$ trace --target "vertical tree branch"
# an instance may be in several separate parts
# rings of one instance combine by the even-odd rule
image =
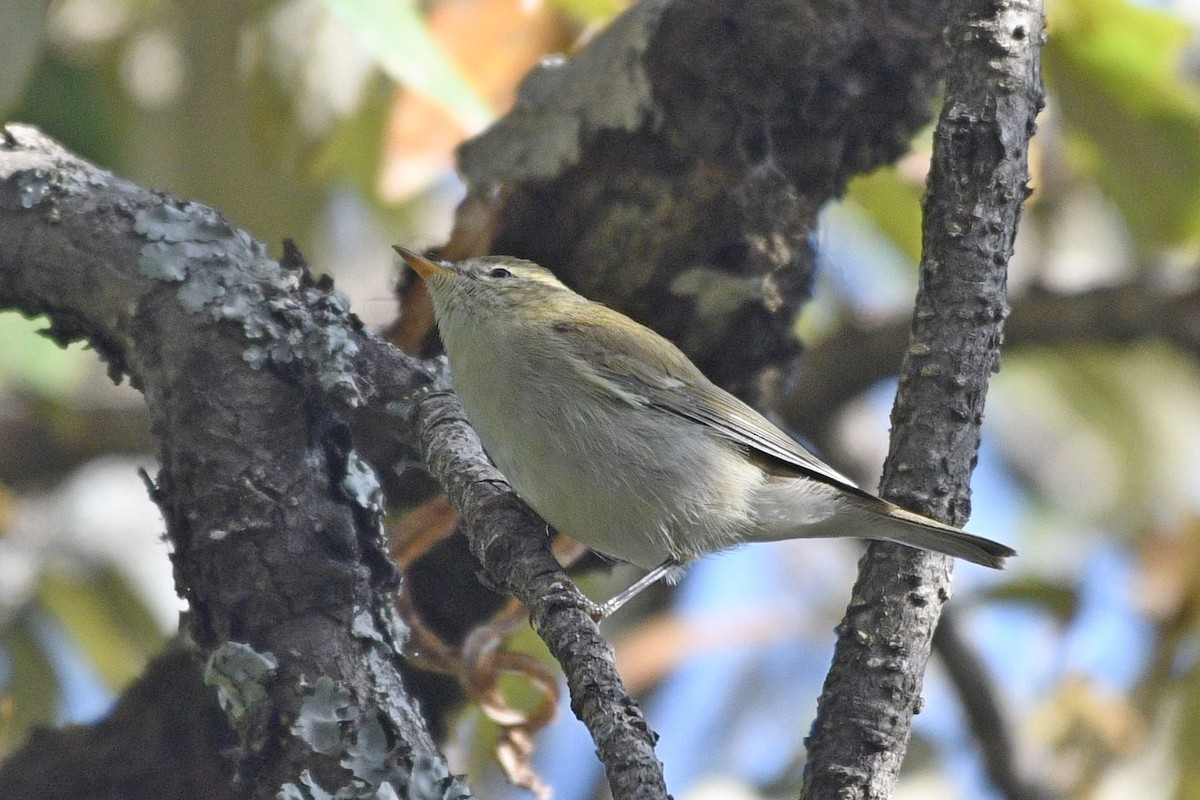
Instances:
[[[1039,0],[969,3],[950,30],[954,55],[938,126],[926,200],[921,283],[892,419],[892,440],[880,490],[885,498],[959,526],[969,517],[969,479],[975,463],[989,375],[998,368],[1003,322],[1007,312],[1006,267],[1012,248],[1021,204],[1028,192],[1027,148],[1042,102],[1039,51],[1043,38],[1042,10]],[[808,748],[803,798],[887,798],[894,791],[919,697],[934,630],[942,605],[950,596],[951,559],[885,543],[873,543],[864,556],[819,705]]]

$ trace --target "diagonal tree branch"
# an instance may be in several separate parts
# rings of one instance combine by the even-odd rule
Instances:
[[[662,767],[653,750],[658,737],[648,726],[637,704],[628,694],[616,670],[613,650],[589,615],[590,605],[559,566],[548,548],[547,525],[512,492],[502,475],[484,458],[482,447],[467,421],[455,395],[435,392],[417,404],[415,411],[429,468],[444,485],[452,504],[465,516],[471,548],[500,590],[521,600],[530,611],[531,623],[565,671],[573,710],[590,731],[605,769],[614,799],[667,797]]]
[[[1039,57],[1044,27],[1039,0],[967,3],[951,28],[953,56],[944,105],[935,136],[933,160],[926,199],[921,283],[892,419],[891,446],[881,486],[884,497],[955,525],[969,518],[969,478],[975,463],[989,375],[998,367],[1003,321],[1007,314],[1006,265],[1011,254],[1020,208],[1028,190],[1027,148],[1043,100]],[[888,798],[894,791],[920,692],[938,614],[950,594],[950,559],[886,543],[872,543],[864,556],[820,701],[808,748],[803,798]]]
[[[573,60],[547,62],[525,78],[514,111],[460,150],[460,171],[471,189],[444,255],[454,259],[491,252],[531,258],[591,299],[606,303],[655,328],[680,346],[711,379],[753,403],[768,404],[793,371],[800,349],[791,325],[811,291],[815,264],[809,238],[821,204],[841,193],[852,175],[892,161],[908,150],[911,136],[929,121],[931,104],[946,63],[943,33],[949,0],[855,0],[839,3],[725,0],[645,0],[635,4]]]
[[[94,725],[34,730],[27,745],[0,763],[0,784],[6,797],[50,799],[88,797],[97,800],[125,800],[136,797],[152,797],[161,800],[180,800],[203,797],[209,800],[236,800],[232,782],[233,763],[222,754],[236,743],[210,687],[205,686],[195,652],[182,646],[171,645],[150,663],[136,682],[124,692],[112,714]],[[104,776],[102,787],[96,776]]]
[[[441,381],[438,372],[362,331],[329,285],[312,283],[292,253],[282,266],[265,257],[263,248],[204,206],[155,195],[93,167],[28,127],[8,126],[0,150],[0,306],[46,315],[58,340],[87,339],[144,394],[164,453],[155,493],[167,519],[180,586],[192,604],[191,632],[209,659],[209,677],[240,740],[238,758],[245,796],[266,796],[384,781],[399,791],[419,768],[424,778],[447,782],[445,768],[398,676],[396,656],[402,635],[391,604],[396,577],[380,538],[378,485],[352,447],[346,420],[373,436],[395,438],[409,459],[421,452],[470,522],[468,534],[492,581],[522,599],[568,676],[574,708],[595,736],[617,797],[665,797],[660,765],[653,754],[654,736],[619,682],[609,649],[586,612],[587,604],[550,555],[544,526],[490,465],[452,396],[427,390]],[[379,735],[395,746],[368,750],[361,743]]]

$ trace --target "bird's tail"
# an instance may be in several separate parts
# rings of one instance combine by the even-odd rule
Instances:
[[[814,481],[781,480],[769,482],[760,488],[754,500],[756,526],[752,538],[763,540],[803,538],[849,537],[890,541],[925,550],[938,552],[994,568],[1003,568],[1006,558],[1017,555],[1014,550],[1000,543],[968,533],[872,496]]]
[[[873,497],[849,498],[847,509],[852,515],[861,518],[861,525],[854,526],[861,532],[850,534],[858,537],[890,541],[925,550],[941,553],[993,568],[1002,569],[1007,558],[1017,555],[1015,550],[995,541],[969,533]]]

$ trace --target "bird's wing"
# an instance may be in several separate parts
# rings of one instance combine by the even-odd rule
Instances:
[[[576,358],[579,365],[590,364],[599,379],[607,382],[625,399],[691,420],[744,447],[781,462],[822,481],[859,491],[855,483],[820,460],[748,405],[714,384],[673,344],[647,328],[599,304],[591,304],[587,318],[555,323],[554,330]],[[652,353],[645,345],[646,335],[658,340],[659,346]],[[596,314],[603,316],[597,325]]]

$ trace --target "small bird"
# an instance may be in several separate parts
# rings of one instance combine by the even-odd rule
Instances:
[[[675,580],[689,561],[748,542],[827,537],[850,537],[887,540],[1000,569],[1015,550],[909,511],[869,494],[819,459],[746,404],[710,381],[675,345],[648,328],[567,288],[548,270],[532,262],[505,256],[476,257],[456,263],[436,262],[397,245],[395,249],[424,280],[447,355],[455,390],[488,455],[522,498],[552,526],[603,555],[651,570],[646,576],[599,608],[604,617],[662,576]]]

